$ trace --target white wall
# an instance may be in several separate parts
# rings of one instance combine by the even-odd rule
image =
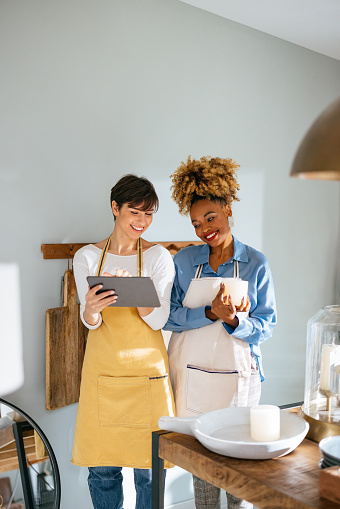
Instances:
[[[269,257],[275,281],[279,319],[273,338],[263,347],[264,363],[267,378],[263,385],[263,401],[281,404],[303,399],[306,325],[307,319],[323,306],[334,302],[339,210],[339,183],[297,181],[289,178],[289,168],[300,140],[314,118],[339,94],[340,62],[325,57],[173,0],[2,0],[0,4],[0,173],[1,261],[18,261],[21,272],[25,364],[25,387],[7,398],[30,414],[45,431],[53,446],[60,466],[62,481],[62,509],[91,507],[86,482],[86,470],[69,465],[77,405],[52,412],[45,411],[45,310],[59,305],[61,276],[67,267],[66,261],[42,260],[41,243],[88,242],[101,240],[112,230],[112,221],[109,206],[109,189],[122,174],[133,171],[154,180],[161,197],[161,207],[147,237],[151,240],[187,240],[195,238],[188,220],[179,216],[169,196],[170,175],[188,154],[230,156],[240,163],[241,202],[235,206],[236,236],[262,250]],[[171,474],[167,498],[168,505],[191,497],[189,475]]]

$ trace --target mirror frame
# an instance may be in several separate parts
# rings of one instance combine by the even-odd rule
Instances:
[[[55,454],[49,441],[44,433],[34,420],[25,412],[20,408],[6,400],[0,398],[0,403],[1,403],[11,408],[24,417],[38,433],[45,446],[50,459],[53,471],[54,480],[55,484],[54,489],[55,492],[54,509],[60,509],[61,493],[61,485],[60,474]]]

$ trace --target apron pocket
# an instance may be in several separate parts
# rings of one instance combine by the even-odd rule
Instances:
[[[235,370],[230,371],[224,370],[211,370],[196,366],[191,365],[187,365],[186,409],[198,413],[205,413],[210,411],[228,407],[235,406],[235,399],[237,398],[239,373]]]
[[[98,376],[98,383],[99,419],[101,426],[150,427],[151,422],[150,401],[150,385],[148,377],[116,377]]]

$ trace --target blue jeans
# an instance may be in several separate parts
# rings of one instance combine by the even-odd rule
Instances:
[[[108,466],[104,467],[89,467],[88,483],[94,509],[123,509],[123,482],[122,467],[115,467]],[[151,499],[152,471],[148,469],[134,469],[134,481],[136,492],[136,509],[151,509]]]

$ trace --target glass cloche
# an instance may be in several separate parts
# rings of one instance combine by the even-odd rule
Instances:
[[[340,305],[331,305],[324,307],[307,322],[307,343],[304,403],[301,409],[302,416],[310,423],[310,430],[307,436],[312,439],[318,441],[327,436],[334,435],[340,435]]]

